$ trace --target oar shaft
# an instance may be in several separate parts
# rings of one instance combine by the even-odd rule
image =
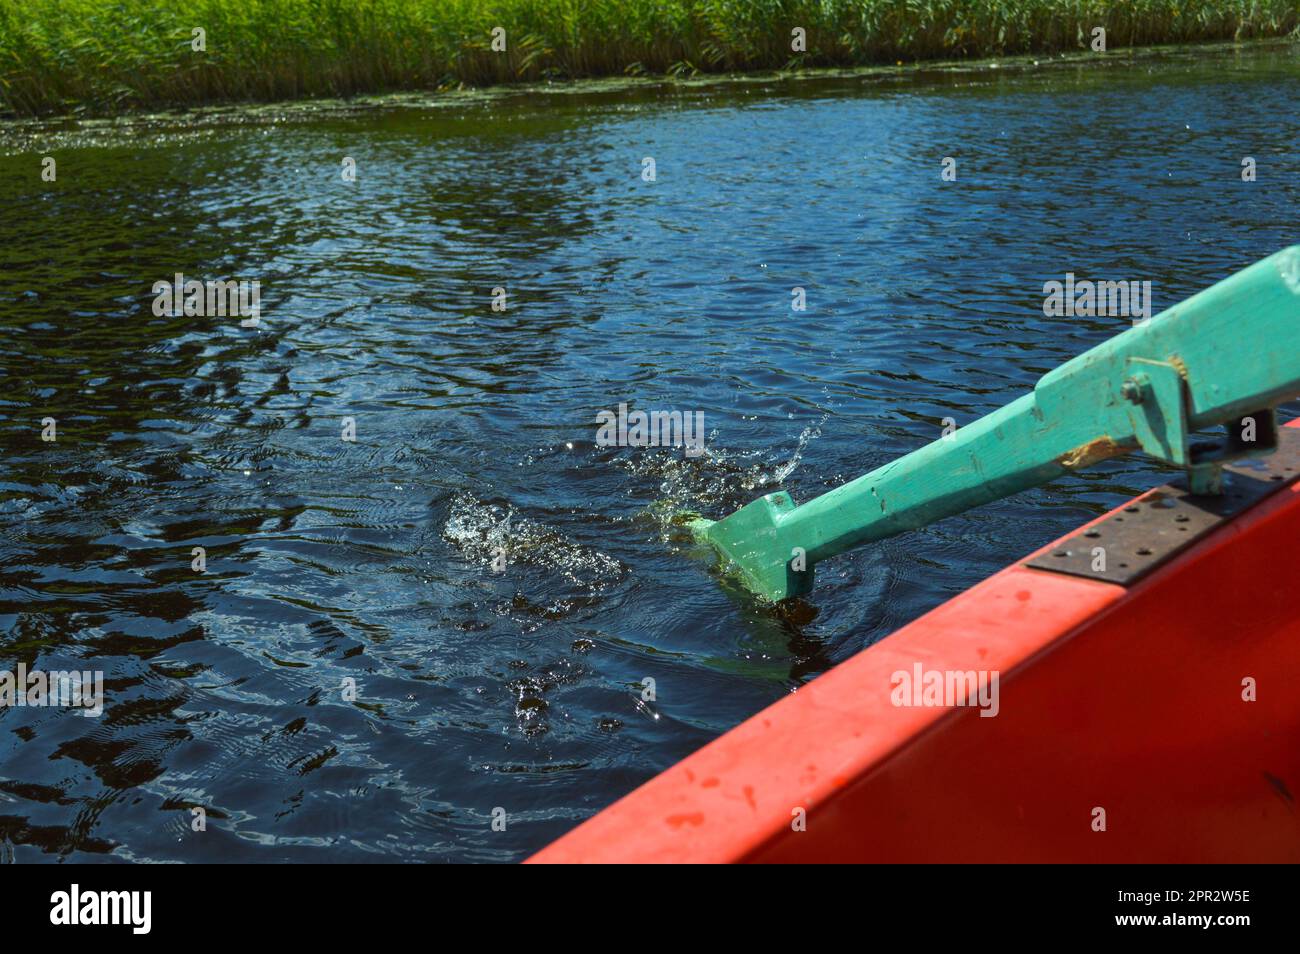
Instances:
[[[1161,460],[1187,468],[1194,492],[1216,492],[1223,460],[1268,452],[1275,444],[1273,406],[1300,394],[1300,245],[1276,253],[1043,375],[1029,394],[931,444],[798,507],[785,492],[769,494],[718,522],[699,521],[695,529],[724,553],[753,591],[774,600],[808,591],[814,564],[860,544],[888,537],[1044,483],[1063,474],[1139,448]],[[1234,421],[1253,413],[1248,437],[1231,434],[1216,451],[1204,452],[1192,442],[1192,431]]]
[[[916,528],[1055,479],[1068,471],[1049,450],[1051,438],[1032,416],[1034,398],[1031,394],[934,442],[787,512],[777,520],[783,537],[805,550],[810,565],[861,544],[881,539]],[[1060,447],[1056,453],[1064,454],[1072,448]]]

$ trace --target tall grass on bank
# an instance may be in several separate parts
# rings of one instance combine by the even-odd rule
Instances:
[[[984,56],[1087,48],[1094,26],[1106,27],[1108,47],[1283,35],[1298,28],[1300,0],[0,0],[0,100],[9,114],[30,115],[76,110],[101,113],[174,105],[443,88],[549,78],[850,65],[944,57]],[[795,26],[807,30],[807,53],[791,52],[791,31]],[[491,50],[493,27],[506,29],[506,52]],[[192,30],[206,30],[206,53],[192,50]]]

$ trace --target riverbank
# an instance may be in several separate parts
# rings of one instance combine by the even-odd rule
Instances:
[[[1287,35],[1300,28],[1300,10],[1294,0],[928,0],[649,0],[630,5],[619,0],[337,0],[117,0],[51,0],[33,8],[27,0],[0,0],[0,110],[13,117],[73,113],[104,115],[137,110],[234,102],[267,101],[627,75],[668,75],[843,66],[1091,49],[1096,27],[1105,29],[1106,50],[1154,44],[1203,42]]]

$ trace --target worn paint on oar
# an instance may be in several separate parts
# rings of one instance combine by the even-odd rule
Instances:
[[[1031,393],[933,443],[797,507],[786,491],[766,495],[720,521],[693,520],[694,533],[715,546],[754,593],[774,601],[808,592],[815,564],[857,545],[903,532],[1046,482],[1111,457],[1139,450],[1185,469],[1194,492],[1218,493],[1225,461],[1271,452],[1276,445],[1275,406],[1300,394],[1300,350],[1289,346],[1300,327],[1300,245],[1270,256],[1043,375]],[[1227,423],[1227,439],[1210,446],[1190,442],[1193,431]]]

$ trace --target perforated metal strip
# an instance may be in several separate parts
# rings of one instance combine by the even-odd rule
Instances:
[[[1216,528],[1300,477],[1300,428],[1278,428],[1278,449],[1266,457],[1246,459],[1224,467],[1225,493],[1221,496],[1191,496],[1184,484],[1175,483],[1161,486],[1135,503],[1063,541],[1061,545],[1025,562],[1027,567],[1131,585]]]

